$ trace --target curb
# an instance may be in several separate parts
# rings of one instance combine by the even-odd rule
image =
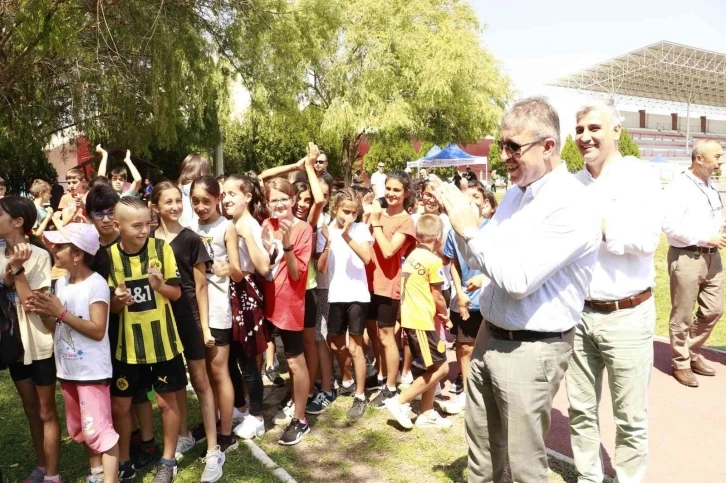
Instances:
[[[297,483],[297,481],[284,469],[278,466],[253,440],[244,440],[244,444],[248,447],[255,458],[267,468],[271,470],[272,474],[276,476],[282,483]]]
[[[699,350],[701,351],[706,350],[715,352],[721,354],[726,354],[726,350],[716,349],[717,348],[708,347],[704,345]],[[670,345],[670,339],[666,337],[657,335],[654,335],[654,339],[659,341],[669,343]]]

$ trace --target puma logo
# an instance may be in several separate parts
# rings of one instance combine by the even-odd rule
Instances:
[[[157,376],[158,381],[159,381],[165,384],[168,384],[167,379],[168,376],[163,377]]]

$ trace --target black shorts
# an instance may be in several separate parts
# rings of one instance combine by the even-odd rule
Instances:
[[[265,322],[268,334],[272,337],[273,331],[275,329],[282,342],[284,351],[286,357],[293,357],[302,354],[304,351],[303,331],[295,331],[287,330],[276,327],[273,323],[266,319]]]
[[[483,322],[483,316],[477,308],[469,312],[469,317],[466,321],[462,319],[460,313],[452,311],[450,313],[450,318],[452,322],[452,327],[450,331],[456,338],[457,341],[464,343],[474,343],[475,341],[480,327]]]
[[[445,300],[447,308],[448,307],[450,307],[451,295],[452,290],[450,288],[442,291],[442,294]]]
[[[187,383],[186,371],[184,366],[183,357],[180,355],[169,361],[147,364],[129,364],[118,360],[114,366],[113,381],[111,387],[111,395],[115,397],[132,397],[150,387],[160,394],[175,392],[186,387]]]
[[[373,294],[371,296],[371,301],[368,308],[368,320],[376,321],[379,327],[394,327],[398,317],[400,304],[400,300],[396,300],[386,297]]]
[[[215,338],[215,346],[220,347],[224,346],[228,346],[232,343],[233,330],[232,328],[226,329],[220,329],[210,328],[211,335]]]
[[[354,302],[346,302],[342,303],[331,303],[329,307],[328,324],[328,334],[331,336],[338,336],[345,335],[346,331],[355,336],[362,336],[366,326],[366,318],[368,314],[368,303]]]
[[[37,360],[28,365],[24,365],[22,360],[17,361],[9,366],[10,375],[13,381],[17,382],[29,379],[37,386],[44,386],[55,385],[56,381],[56,373],[55,356],[50,357],[42,360]]]
[[[135,393],[132,397],[132,405],[144,404],[152,400],[150,399],[149,393],[152,389],[152,385],[148,386],[150,387],[142,388]]]
[[[203,336],[201,328],[197,323],[193,316],[186,316],[182,315],[177,317],[175,313],[175,317],[177,324],[177,330],[184,349],[184,357],[188,360],[204,360],[206,356],[205,345],[203,340]]]
[[[427,368],[435,364],[440,364],[447,361],[445,341],[441,340],[436,331],[431,331],[415,329],[404,329],[408,342],[409,347],[414,358],[418,357],[424,364]]]
[[[304,328],[316,328],[317,304],[317,295],[315,289],[307,289],[305,295],[305,305],[304,324]]]

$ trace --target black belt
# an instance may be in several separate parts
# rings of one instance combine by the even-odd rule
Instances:
[[[715,247],[704,247],[692,245],[693,246],[679,247],[674,247],[672,248],[683,250],[701,253],[708,254],[713,254],[718,252],[718,249]]]
[[[551,339],[560,339],[574,331],[574,327],[564,332],[544,332],[525,330],[519,330],[511,331],[500,328],[487,321],[486,324],[491,336],[497,339],[515,341],[530,342],[541,341]]]

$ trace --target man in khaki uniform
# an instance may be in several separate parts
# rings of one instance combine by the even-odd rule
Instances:
[[[669,324],[674,378],[684,386],[697,387],[699,382],[694,375],[715,376],[715,370],[707,364],[698,353],[723,313],[723,276],[720,249],[726,246],[726,237],[723,233],[722,201],[710,178],[724,162],[722,146],[714,139],[696,141],[692,154],[692,164],[690,168],[672,180],[664,192],[665,210],[663,229],[667,236],[670,247],[668,253],[668,266],[672,309]],[[694,318],[692,314],[697,301],[698,309]]]

